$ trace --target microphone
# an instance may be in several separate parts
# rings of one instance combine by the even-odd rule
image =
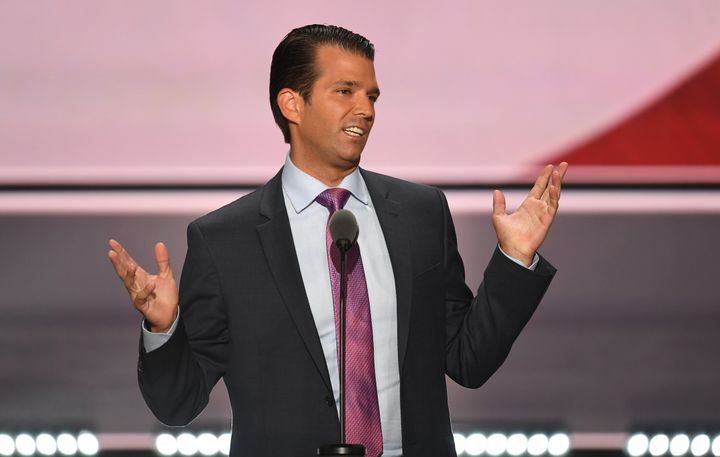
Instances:
[[[339,410],[340,436],[343,443],[320,446],[317,450],[317,455],[333,457],[366,457],[366,450],[364,446],[359,444],[345,444],[346,437],[345,416],[346,403],[345,398],[345,388],[346,330],[345,313],[347,294],[347,274],[346,267],[348,251],[357,240],[359,232],[358,222],[350,210],[339,209],[331,217],[329,223],[329,230],[332,241],[340,249],[340,283],[338,315],[340,331],[338,337],[338,358],[340,390],[339,394],[340,406]]]
[[[339,209],[331,217],[329,223],[329,230],[333,243],[337,245],[341,252],[346,253],[356,241],[359,233],[359,229],[357,221],[354,215],[351,211],[344,209]]]

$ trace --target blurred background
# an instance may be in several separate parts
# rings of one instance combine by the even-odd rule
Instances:
[[[106,258],[108,237],[122,241],[142,265],[153,268],[152,247],[158,239],[167,243],[177,274],[185,253],[185,228],[190,221],[251,191],[276,173],[288,152],[268,106],[267,84],[272,51],[289,29],[309,23],[335,23],[367,36],[376,46],[376,70],[382,92],[373,133],[363,156],[364,168],[442,187],[449,198],[471,287],[477,287],[496,240],[489,220],[493,188],[506,190],[510,208],[520,203],[544,163],[571,162],[559,217],[541,252],[560,270],[544,301],[500,371],[478,391],[447,384],[459,455],[720,455],[720,266],[720,2],[659,0],[614,1],[558,0],[327,3],[313,0],[304,2],[40,1],[0,1],[0,455],[147,454],[209,455],[226,452],[231,412],[223,385],[217,386],[207,410],[186,429],[168,429],[151,416],[137,389],[135,369],[141,322]]]

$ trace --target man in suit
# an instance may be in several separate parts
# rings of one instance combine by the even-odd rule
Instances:
[[[271,69],[270,100],[275,118],[291,148],[283,169],[262,188],[189,224],[188,249],[178,293],[166,248],[161,242],[154,247],[159,273],[153,276],[140,267],[117,241],[111,240],[109,257],[144,320],[138,374],[142,394],[153,413],[167,425],[185,425],[201,412],[215,383],[223,376],[234,412],[231,456],[311,456],[320,445],[341,441],[337,402],[339,389],[336,338],[337,291],[332,286],[334,262],[327,252],[326,225],[330,209],[321,198],[332,188],[344,196],[342,204],[357,216],[360,228],[356,256],[363,269],[362,285],[367,327],[371,327],[370,364],[372,391],[359,399],[375,416],[349,434],[377,430],[366,442],[371,456],[442,457],[455,455],[447,402],[445,374],[465,387],[480,387],[504,361],[512,344],[538,305],[556,270],[536,253],[555,217],[566,164],[546,168],[517,212],[506,215],[503,193],[495,191],[493,221],[499,241],[475,298],[467,287],[447,201],[439,190],[359,169],[360,157],[375,119],[375,104],[380,94],[373,66],[374,49],[368,39],[336,26],[312,25],[293,30],[276,48]]]

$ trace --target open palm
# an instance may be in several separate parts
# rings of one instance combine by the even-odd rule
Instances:
[[[121,244],[115,240],[109,240],[110,249],[108,256],[118,275],[124,284],[129,294],[134,307],[142,314],[153,332],[164,332],[169,329],[177,316],[178,300],[178,288],[169,261],[169,252],[163,243],[157,243],[155,247],[155,257],[158,269],[158,274],[151,274],[137,264]]]
[[[497,189],[493,195],[493,211],[492,220],[502,251],[530,266],[535,253],[545,239],[557,213],[559,202],[562,182],[568,167],[567,163],[563,162],[555,169],[552,165],[548,165],[537,179],[533,187],[526,198],[515,212],[508,214],[506,210],[505,195]]]

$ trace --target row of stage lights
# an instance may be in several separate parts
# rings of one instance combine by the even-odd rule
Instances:
[[[463,455],[474,456],[482,455],[497,456],[506,455],[513,456],[541,456],[545,455],[556,456],[563,456],[570,450],[570,440],[568,435],[564,433],[557,433],[550,435],[539,433],[529,435],[521,433],[515,433],[507,435],[502,433],[495,433],[487,435],[482,433],[474,433],[467,435],[455,433],[454,438],[456,451],[459,456]]]
[[[540,434],[526,435],[521,433],[509,434],[495,433],[488,435],[477,433],[466,435],[455,432],[454,436],[457,455],[463,455],[474,456],[486,454],[490,456],[499,456],[503,455],[518,456],[526,455],[535,456],[563,456],[569,451],[570,443],[568,435],[560,433],[552,435]],[[188,433],[183,433],[176,436],[166,433],[157,436],[155,443],[155,448],[158,453],[164,456],[172,456],[176,455],[191,456],[198,455],[209,456],[221,454],[228,455],[230,446],[230,433],[215,435],[211,433],[203,433],[199,435]]]
[[[494,456],[521,456],[525,455],[534,456],[563,456],[569,451],[570,443],[568,435],[563,433],[548,435],[541,433],[530,435],[520,433],[508,434],[496,433],[490,434],[474,433],[466,435],[455,432],[454,436],[457,454],[471,456],[485,455]],[[211,433],[204,433],[197,435],[189,433],[182,433],[176,436],[168,433],[162,433],[155,439],[155,449],[160,455],[167,456],[181,455],[186,456],[200,455],[205,456],[220,455],[228,455],[230,446],[230,433],[215,435]]]
[[[632,457],[653,456],[651,457],[672,456],[677,457],[688,456],[701,457],[711,455],[716,457],[720,457],[720,435],[715,436],[713,440],[708,434],[699,434],[692,436],[682,433],[671,435],[661,433],[653,435],[649,435],[642,433],[637,433],[630,436],[626,443],[625,452]]]
[[[155,448],[158,453],[164,456],[172,456],[178,454],[185,456],[204,455],[202,456],[225,455],[229,455],[231,437],[230,433],[224,433],[217,435],[210,433],[203,433],[196,435],[189,433],[182,433],[176,436],[168,433],[163,433],[158,435],[155,441]]]
[[[79,455],[90,456],[97,454],[100,448],[98,438],[90,432],[82,432],[78,434],[62,433],[55,435],[44,433],[33,435],[26,433],[21,433],[14,436],[4,433],[0,433],[0,456],[8,457],[13,455],[24,456],[31,456],[35,455],[46,456],[52,456],[56,455],[69,456]]]
[[[568,435],[560,433],[552,435],[541,434],[527,435],[521,433],[509,434],[495,433],[487,435],[480,433],[466,434],[454,433],[457,455],[475,456],[485,454],[492,456],[510,455],[517,456],[525,455],[536,456],[548,455],[553,456],[562,456],[568,452],[570,445]],[[37,456],[73,456],[77,455],[90,456],[96,455],[100,450],[100,443],[96,436],[86,431],[76,435],[65,433],[54,435],[47,433],[32,435],[28,433],[21,433],[14,436],[0,432],[0,456],[7,457],[15,455],[24,457]],[[230,433],[215,434],[211,433],[192,434],[187,432],[176,435],[168,433],[161,433],[155,438],[154,447],[158,454],[165,456],[212,456],[229,454],[231,437]]]
[[[547,434],[501,433],[454,433],[454,441],[458,456],[477,456],[482,455],[492,457],[504,456],[559,457],[567,454],[571,447],[570,437],[564,433]],[[35,434],[23,433],[12,435],[0,432],[0,457],[61,456],[93,456],[100,452],[100,443],[96,435],[85,431],[77,434],[63,433],[55,435],[48,433]],[[636,433],[629,436],[625,444],[625,453],[631,457],[720,457],[720,435],[712,437],[707,434],[654,434]],[[161,456],[220,456],[229,454],[231,437],[229,433],[203,433],[195,434],[186,432],[178,434],[161,433],[154,438],[154,450]]]
[[[528,435],[521,433],[508,434],[496,433],[491,434],[473,433],[466,435],[455,432],[454,437],[457,454],[471,456],[487,455],[493,457],[506,455],[511,456],[542,456],[546,455],[557,457],[566,455],[570,449],[570,437],[564,433],[557,433],[550,435],[539,433]],[[632,457],[641,457],[645,456],[660,457],[666,456],[681,457],[691,455],[695,457],[703,457],[711,454],[715,457],[720,457],[720,434],[712,440],[707,434],[699,434],[691,438],[688,434],[677,434],[671,437],[665,434],[647,435],[639,433],[631,436],[627,441],[625,452]],[[186,456],[200,455],[209,456],[220,454],[228,455],[230,446],[230,433],[217,434],[205,433],[197,435],[183,433],[177,436],[164,433],[156,437],[155,448],[161,455],[170,456],[178,454]]]

